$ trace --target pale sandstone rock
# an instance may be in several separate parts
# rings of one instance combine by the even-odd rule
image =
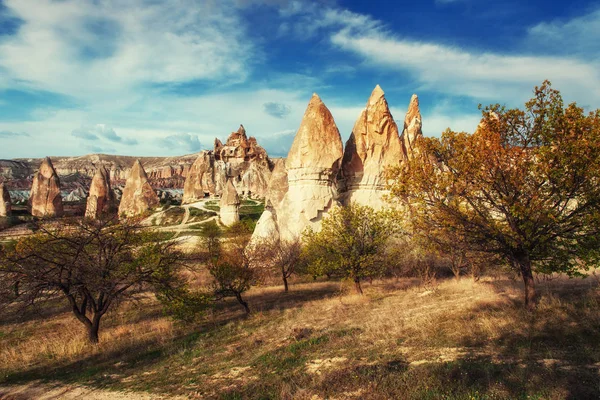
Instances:
[[[128,177],[122,194],[121,201],[118,212],[121,217],[131,217],[141,215],[147,211],[157,207],[159,204],[159,199],[154,190],[149,184],[147,175],[139,160],[136,160],[131,170],[130,176]]]
[[[202,199],[206,196],[215,194],[214,173],[214,158],[211,153],[207,151],[203,151],[192,165],[187,175],[184,186],[183,203],[191,203]]]
[[[226,226],[230,226],[238,222],[239,222],[239,212],[240,200],[236,188],[235,188],[231,179],[228,179],[222,194],[220,201],[220,219],[222,223]]]
[[[86,206],[86,217],[96,219],[105,214],[108,214],[116,211],[116,202],[115,195],[111,187],[109,173],[104,166],[100,166],[94,176],[91,183]]]
[[[1,194],[0,203],[0,217],[6,217],[11,215],[12,205],[10,195],[8,189],[4,183],[0,183],[0,196]]]
[[[422,136],[422,118],[420,113],[418,96],[414,93],[411,98],[407,113],[404,122],[404,127],[402,135],[403,143],[403,149],[406,157],[411,159],[415,151],[415,144],[419,136]]]
[[[314,94],[309,103],[285,163],[288,187],[280,202],[276,200],[283,191],[270,187],[274,190],[268,202],[269,210],[254,233],[253,242],[268,238],[275,232],[279,232],[281,240],[293,240],[298,237],[308,228],[318,230],[322,218],[336,202],[337,195],[336,176],[338,174],[343,154],[343,147],[339,131],[330,112],[318,96]],[[285,189],[285,185],[280,185],[284,175],[280,170],[276,175],[280,189]],[[276,229],[272,229],[272,222],[276,223]]]
[[[383,198],[387,192],[386,187],[386,172],[389,168],[399,166],[404,158],[404,154],[398,128],[390,111],[382,89],[377,85],[373,91],[364,109],[355,124],[351,135],[346,144],[340,177],[343,192],[340,199],[345,205],[353,202],[378,208],[385,207],[385,202]]]
[[[187,173],[184,188],[183,203],[190,203],[208,196],[216,196],[221,195],[226,185],[227,177],[231,177],[238,194],[248,197],[259,198],[265,197],[271,173],[271,163],[265,150],[258,145],[254,137],[248,138],[244,127],[240,126],[239,130],[230,134],[224,145],[219,139],[215,139],[214,150],[202,152]]]
[[[41,164],[39,170],[34,175],[28,206],[30,212],[33,216],[40,217],[59,217],[64,214],[63,205],[60,189],[60,181],[50,158],[46,157]]]

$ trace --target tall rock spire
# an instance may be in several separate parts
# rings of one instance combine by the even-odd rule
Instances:
[[[104,166],[99,166],[92,180],[86,206],[86,217],[96,219],[102,215],[116,211],[116,202],[114,193],[111,187],[109,173]]]
[[[29,211],[33,216],[40,217],[61,217],[64,213],[63,204],[60,189],[60,180],[49,157],[46,157],[40,166],[39,170],[34,176],[28,204]]]
[[[374,89],[364,109],[355,123],[352,133],[346,144],[340,177],[345,190],[342,199],[344,203],[356,202],[376,207],[383,206],[381,197],[384,193],[386,169],[399,165],[404,156],[398,128],[391,113],[383,90],[378,84]]]
[[[220,219],[222,223],[226,226],[230,226],[234,224],[239,221],[239,211],[240,201],[239,196],[231,178],[229,178],[224,186],[223,192],[220,201]]]
[[[286,159],[286,167],[289,171],[299,169],[313,168],[317,170],[330,170],[334,175],[338,171],[343,153],[343,146],[340,134],[331,113],[319,97],[315,92],[312,97],[308,105],[290,150]]]
[[[140,161],[136,160],[132,168],[124,189],[118,211],[120,216],[131,217],[140,215],[158,206],[160,201],[154,190],[149,184],[147,175]]]
[[[11,215],[12,205],[10,195],[8,190],[5,184],[4,183],[0,183],[0,217],[6,217]]]
[[[267,209],[258,224],[252,241],[271,236],[275,232],[279,233],[281,239],[288,240],[299,237],[307,227],[319,230],[321,219],[337,201],[336,175],[339,171],[343,154],[343,145],[339,131],[329,110],[317,95],[313,94],[285,162],[285,173],[279,173],[275,176],[284,178],[287,172],[287,192],[270,196]],[[277,188],[286,188],[281,183]]]
[[[413,94],[411,98],[406,116],[405,115],[403,134],[402,132],[403,149],[406,157],[411,158],[415,150],[415,143],[418,137],[422,136],[422,120],[419,107],[419,100],[417,95]]]

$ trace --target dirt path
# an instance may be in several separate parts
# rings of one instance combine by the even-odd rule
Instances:
[[[67,385],[60,383],[44,383],[35,381],[27,384],[11,386],[0,386],[0,400],[29,400],[33,399],[42,400],[56,400],[60,399],[75,400],[156,400],[169,399],[182,400],[187,397],[175,396],[157,395],[145,393],[129,392],[117,392],[74,385]]]

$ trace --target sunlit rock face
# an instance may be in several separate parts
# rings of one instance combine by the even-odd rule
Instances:
[[[276,164],[267,191],[267,209],[259,221],[253,237],[254,241],[269,237],[276,233],[284,240],[290,240],[301,235],[306,228],[318,230],[323,216],[336,204],[337,194],[336,177],[339,171],[343,154],[343,146],[340,134],[332,115],[318,95],[314,94],[309,103],[286,160]]]
[[[99,218],[103,215],[107,215],[116,211],[116,202],[115,195],[111,187],[110,180],[110,176],[108,171],[104,166],[100,166],[97,170],[93,178],[91,183],[87,200],[85,217],[95,219]]]
[[[228,177],[232,177],[232,183],[241,197],[265,198],[266,192],[271,173],[272,165],[265,150],[259,146],[254,137],[247,137],[244,127],[240,126],[239,130],[230,134],[225,144],[215,138],[214,149],[210,151],[202,151],[186,175],[183,203],[191,203],[206,197],[222,195]]]
[[[419,100],[417,95],[413,94],[411,98],[407,113],[405,117],[403,131],[402,135],[403,149],[405,156],[410,159],[414,154],[416,150],[415,148],[415,144],[418,138],[422,136],[422,120],[419,107]]]
[[[139,160],[136,160],[132,168],[122,193],[121,200],[118,211],[119,215],[123,217],[132,217],[141,215],[152,209],[156,208],[159,204],[159,198],[149,183],[147,175]]]
[[[346,144],[341,172],[338,177],[338,184],[340,188],[340,200],[342,204],[356,203],[370,206],[376,209],[380,209],[389,205],[386,201],[387,189],[387,174],[390,169],[397,167],[405,160],[411,158],[415,149],[415,143],[421,132],[422,125],[417,95],[412,96],[405,119],[403,131],[401,135],[391,113],[383,91],[378,84],[373,91],[365,107],[355,124],[350,137]]]
[[[221,223],[227,226],[231,226],[240,221],[239,215],[239,211],[240,201],[236,188],[235,188],[231,179],[229,179],[225,185],[222,194],[220,201],[220,217]]]
[[[211,195],[214,195],[216,191],[215,174],[214,167],[215,161],[213,155],[208,151],[202,151],[198,157],[192,165],[187,175],[184,187],[183,203],[191,203],[199,200]]]
[[[11,215],[12,205],[10,195],[8,190],[4,183],[0,183],[0,217],[6,217]]]
[[[389,109],[383,90],[378,85],[373,91],[364,109],[355,124],[350,137],[346,144],[342,166],[342,170],[339,177],[342,192],[340,199],[345,205],[353,202],[378,208],[384,207],[385,203],[383,197],[386,192],[386,171],[391,167],[399,166],[404,157],[401,140],[397,126]]]
[[[60,188],[60,180],[54,168],[50,158],[46,157],[42,162],[37,173],[34,174],[28,205],[29,210],[32,215],[36,217],[59,217],[64,214],[63,205]]]

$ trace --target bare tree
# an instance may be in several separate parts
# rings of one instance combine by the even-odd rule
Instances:
[[[289,286],[288,279],[296,272],[302,261],[302,244],[300,238],[296,237],[290,240],[283,240],[274,237],[264,239],[257,243],[253,243],[249,248],[253,262],[270,268],[277,271],[281,276],[284,286],[284,291],[289,292]]]
[[[98,343],[101,318],[121,300],[134,297],[141,290],[152,289],[162,301],[168,302],[187,294],[186,284],[177,273],[185,264],[185,257],[173,248],[173,242],[163,242],[155,232],[142,230],[139,225],[130,222],[120,223],[116,220],[73,220],[41,224],[37,233],[0,249],[0,279],[6,287],[12,287],[13,291],[0,290],[1,301],[29,305],[60,296],[69,302],[73,315],[85,326],[90,343]]]

